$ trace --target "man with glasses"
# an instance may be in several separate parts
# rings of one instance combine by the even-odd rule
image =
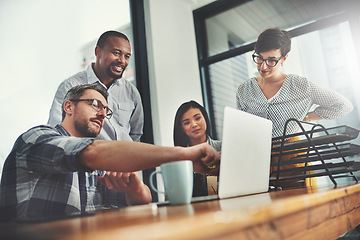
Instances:
[[[105,119],[112,118],[112,111],[107,104],[107,91],[99,83],[75,86],[69,90],[63,101],[63,118],[62,123],[52,127],[45,125],[33,127],[18,138],[4,165],[0,188],[0,221],[42,221],[67,217],[107,207],[119,207],[136,204],[150,203],[152,199],[149,188],[132,172],[144,169],[152,168],[166,162],[181,160],[193,160],[194,171],[210,174],[217,174],[219,169],[211,169],[207,166],[218,165],[220,155],[213,148],[206,144],[188,148],[172,147],[162,147],[138,142],[94,139],[100,133]]]
[[[61,104],[67,91],[72,87],[82,84],[86,84],[97,83],[107,89],[109,96],[108,103],[110,107],[114,112],[112,119],[105,119],[103,128],[98,137],[99,139],[114,140],[140,141],[143,131],[143,125],[144,121],[142,101],[139,93],[136,87],[123,78],[123,74],[129,63],[131,55],[131,45],[129,39],[122,33],[115,31],[107,31],[100,36],[97,42],[95,49],[96,62],[89,65],[86,70],[78,73],[62,82],[59,86],[55,95],[49,115],[48,124],[54,126],[61,122]]]

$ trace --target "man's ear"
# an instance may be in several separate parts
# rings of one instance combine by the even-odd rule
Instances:
[[[95,55],[98,59],[99,58],[101,49],[99,46],[96,46],[95,49]]]
[[[74,110],[74,105],[72,101],[68,100],[64,103],[63,109],[64,108],[65,113],[71,116],[73,114]]]

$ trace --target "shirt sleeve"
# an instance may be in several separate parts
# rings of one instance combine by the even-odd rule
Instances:
[[[322,118],[327,119],[334,119],[339,118],[345,115],[353,110],[353,106],[350,101],[340,94],[332,90],[321,87],[309,81],[310,87],[311,97],[314,104],[319,105],[314,111],[318,115]]]
[[[28,169],[31,171],[43,173],[62,173],[80,171],[94,171],[81,165],[77,158],[79,153],[95,140],[92,138],[81,138],[66,136],[62,135],[49,126],[40,126],[31,129],[22,135],[18,140],[16,144],[17,164],[20,167]]]
[[[59,86],[54,97],[53,101],[49,114],[48,124],[53,127],[62,122],[62,104],[65,96],[68,90],[72,87],[64,82],[62,82]]]
[[[133,98],[134,96],[134,101],[135,107],[130,119],[130,136],[133,140],[134,141],[140,141],[140,139],[143,133],[144,118],[143,107],[141,99],[139,92],[135,88]]]
[[[237,109],[242,110],[243,110],[241,104],[241,98],[243,98],[242,94],[243,92],[244,84],[240,84],[237,91],[236,98],[236,103]]]

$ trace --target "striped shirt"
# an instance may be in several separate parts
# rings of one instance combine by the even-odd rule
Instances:
[[[324,119],[333,119],[338,118],[352,111],[353,107],[350,101],[335,91],[321,87],[317,85],[305,78],[293,74],[289,74],[284,81],[280,89],[271,99],[266,99],[255,78],[253,78],[241,84],[238,89],[236,98],[237,104],[237,108],[246,112],[271,120],[273,123],[273,129],[272,136],[277,137],[282,136],[287,119],[294,118],[302,121],[310,109],[313,105],[317,105],[314,111],[319,116]],[[297,130],[298,126],[296,122],[291,121],[287,128],[287,134],[292,134]]]
[[[126,202],[124,194],[108,189],[96,181],[97,177],[105,173],[102,171],[94,171],[81,165],[77,159],[77,155],[85,148],[95,140],[92,138],[84,138],[72,137],[65,129],[58,125],[54,128],[44,125],[32,128],[20,136],[15,143],[13,148],[6,160],[4,164],[0,188],[0,220],[5,221],[29,221],[50,218],[62,217],[68,215],[100,209],[103,206],[125,206]]]
[[[97,139],[130,141],[139,141],[143,133],[144,116],[142,103],[140,94],[135,86],[123,78],[116,79],[108,89],[97,77],[93,69],[95,63],[91,63],[85,71],[80,72],[62,82],[59,86],[55,95],[50,111],[48,122],[49,126],[56,126],[56,124],[60,124],[62,120],[62,104],[65,96],[69,89],[77,85],[97,83],[105,88],[109,94],[107,101],[108,106],[113,111],[113,115],[110,119],[104,118],[104,124]]]

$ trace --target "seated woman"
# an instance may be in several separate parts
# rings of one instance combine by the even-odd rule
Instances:
[[[333,119],[341,117],[353,110],[352,104],[343,96],[332,90],[321,87],[305,78],[294,74],[287,74],[282,72],[280,67],[285,63],[291,48],[291,40],[290,36],[286,31],[275,28],[268,29],[261,33],[257,40],[254,49],[253,59],[260,75],[242,83],[238,88],[237,95],[237,108],[255,115],[269,119],[273,122],[273,133],[272,137],[279,137],[283,135],[284,127],[287,120],[291,118],[304,121],[310,121],[324,119]],[[295,133],[298,128],[298,124],[294,121],[289,123],[286,134],[290,134]],[[307,178],[305,183],[307,187],[316,185],[315,179]],[[296,141],[298,137],[288,139],[289,142]],[[311,113],[310,110],[313,105],[317,106]],[[277,158],[273,158],[271,162],[276,162]],[[288,159],[295,156],[288,155]],[[297,163],[297,167],[304,166]],[[277,168],[272,168],[273,172]]]
[[[178,109],[175,116],[173,138],[175,146],[179,146],[186,147],[195,145],[206,142],[218,151],[222,150],[221,149],[221,141],[213,140],[210,136],[210,132],[209,128],[210,124],[207,112],[200,104],[192,100],[188,102],[183,103]],[[194,173],[194,183],[193,196],[204,196],[209,195],[216,194],[217,190],[217,178],[214,176],[207,176],[202,174]]]

